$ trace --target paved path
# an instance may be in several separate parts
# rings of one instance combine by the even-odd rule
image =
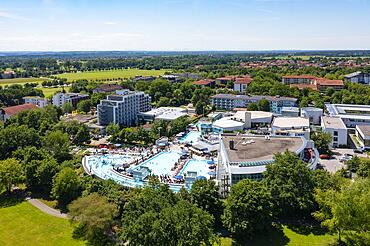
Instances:
[[[36,199],[28,198],[25,199],[31,204],[43,212],[53,216],[56,217],[63,218],[67,218],[67,214],[63,213],[62,213],[58,210],[52,208],[48,206],[42,202]]]

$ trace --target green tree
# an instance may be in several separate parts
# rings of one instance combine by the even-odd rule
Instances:
[[[321,221],[322,225],[329,228],[329,229],[338,233],[340,243],[341,241],[341,236],[344,235],[349,245],[370,245],[370,218],[369,214],[370,208],[370,179],[358,179],[354,182],[350,182],[343,186],[340,191],[331,189],[323,190],[318,190],[315,196],[317,203],[319,204],[320,210],[313,214],[315,218]]]
[[[266,171],[264,174],[265,179],[264,180],[269,188],[275,205],[276,211],[282,216],[289,217],[304,216],[310,213],[313,208],[314,202],[314,197],[313,197],[315,186],[315,180],[312,171],[308,168],[306,163],[299,159],[299,157],[292,152],[286,151],[287,152],[275,154],[274,159],[274,164],[266,166]]]
[[[326,133],[321,131],[316,131],[311,133],[311,140],[313,140],[315,144],[315,146],[321,154],[322,153],[329,153],[329,145],[332,141],[332,136],[330,133]]]
[[[246,179],[244,179],[233,186],[230,193],[225,202],[225,209],[222,218],[225,226],[234,236],[239,242],[253,237],[253,233],[267,229],[271,227],[273,216],[273,205],[270,193],[263,183]]]
[[[206,104],[204,102],[200,101],[196,103],[195,107],[195,111],[197,115],[203,115],[206,113],[205,109],[206,111],[205,107],[206,109]]]
[[[82,101],[78,102],[77,106],[77,110],[80,112],[87,113],[91,110],[92,105],[90,100],[80,100]]]
[[[68,158],[69,156],[69,150],[70,144],[68,135],[59,130],[55,131],[49,131],[43,139],[43,145],[45,149],[55,157],[58,161],[62,161]]]
[[[110,203],[106,198],[96,193],[93,193],[87,196],[79,198],[71,203],[68,207],[69,211],[69,215],[71,219],[76,225],[75,231],[83,231],[84,238],[94,245],[103,245],[109,242],[109,234],[111,233],[111,229],[114,223],[114,218],[116,214],[117,210],[114,204]]]
[[[63,104],[62,109],[64,113],[72,113],[73,109],[73,105],[71,103],[67,102],[68,103]]]
[[[362,159],[359,166],[357,170],[357,175],[361,177],[368,178],[370,178],[370,160],[368,159]]]
[[[193,204],[206,211],[214,217],[217,225],[219,225],[221,221],[220,220],[220,216],[222,213],[222,204],[219,196],[218,187],[214,181],[210,180],[196,180],[193,184],[189,195]]]
[[[9,159],[8,159],[0,161],[0,192],[4,189],[9,193],[11,192],[13,185],[16,185],[24,181],[23,171],[19,161],[13,158]]]
[[[198,245],[203,243],[210,246],[214,237],[213,228],[213,219],[211,215],[187,201],[179,200],[176,196],[167,186],[158,184],[134,192],[132,196],[125,205],[124,211],[122,219],[122,224],[125,229],[121,232],[121,239],[129,242],[130,245],[139,245],[143,246],[148,245]]]
[[[81,192],[81,182],[79,177],[75,171],[71,168],[67,167],[67,168],[62,169],[55,177],[53,181],[52,194],[55,199],[57,199],[59,207],[63,208],[73,200],[79,196]]]
[[[258,108],[260,111],[264,111],[269,112],[270,110],[270,103],[265,99],[261,99],[258,103]]]
[[[247,110],[250,111],[258,111],[259,109],[258,105],[255,103],[249,103],[247,107]]]
[[[169,127],[170,127],[170,131],[169,135],[171,136],[180,132],[181,132],[185,131],[188,126],[191,122],[188,116],[182,116],[170,122]]]

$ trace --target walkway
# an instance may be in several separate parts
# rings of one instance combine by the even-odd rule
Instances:
[[[55,217],[64,218],[66,219],[68,214],[62,213],[58,210],[52,208],[48,206],[42,202],[36,199],[35,199],[28,197],[25,199],[31,204],[43,212]]]

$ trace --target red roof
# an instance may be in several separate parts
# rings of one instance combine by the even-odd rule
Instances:
[[[292,88],[294,88],[292,87],[297,88],[301,90],[305,88],[311,89],[314,90],[318,90],[317,86],[314,84],[291,84],[290,87]]]
[[[283,76],[283,78],[285,78],[290,79],[288,78],[295,79],[293,78],[300,79],[316,79],[317,77],[309,75],[290,75],[286,76]]]
[[[234,81],[235,80],[235,76],[225,76],[227,77],[222,77],[216,79],[219,80]]]
[[[329,86],[344,86],[344,84],[342,80],[331,80],[323,78],[319,78],[317,79],[317,83],[318,85]]]
[[[198,85],[208,85],[215,82],[214,80],[210,80],[206,79],[204,80],[200,80],[193,82],[193,84]]]
[[[11,116],[18,113],[22,111],[28,110],[37,109],[38,107],[32,104],[26,103],[28,104],[25,104],[14,106],[2,108],[2,109],[7,115]]]
[[[244,76],[246,77],[240,77],[236,78],[234,83],[237,84],[249,84],[251,83],[253,79],[249,76]]]

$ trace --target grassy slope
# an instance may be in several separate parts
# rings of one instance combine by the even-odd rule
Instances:
[[[143,76],[157,76],[162,75],[167,71],[165,70],[150,70],[128,69],[122,69],[120,70],[115,70],[93,71],[89,72],[71,73],[59,74],[58,77],[63,78],[67,78],[68,81],[78,80],[79,79],[94,80],[98,79],[99,80],[107,79],[124,78],[129,78],[134,77],[138,75]]]
[[[54,217],[43,213],[27,202],[23,202],[16,205],[0,208],[0,244],[5,246],[10,245],[68,245],[72,246],[77,245],[84,245],[84,242],[75,240],[72,237],[72,227],[68,220]]]
[[[51,88],[38,88],[41,89],[43,92],[45,97],[47,97],[51,96],[56,92],[60,92],[64,89],[62,88],[55,88],[49,87]],[[70,87],[64,87],[65,91],[67,91],[68,92]]]
[[[330,245],[334,243],[337,237],[329,234],[313,234],[312,232],[308,233],[299,233],[294,231],[286,226],[283,226],[283,230],[278,232],[278,231],[271,233],[267,232],[263,235],[258,236],[248,245],[258,246],[271,245],[284,246],[282,245],[293,246],[325,246]],[[233,240],[227,237],[223,237],[220,242],[220,246],[229,246],[233,245]]]

